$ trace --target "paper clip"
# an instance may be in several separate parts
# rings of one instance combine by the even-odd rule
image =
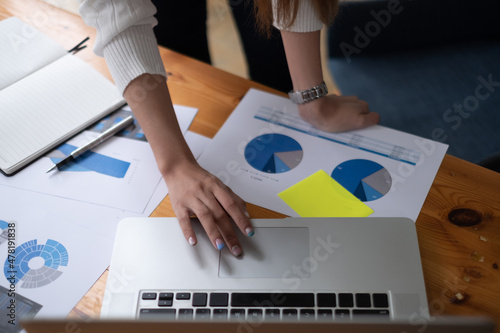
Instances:
[[[90,37],[86,37],[86,38],[74,47],[72,49],[68,50],[68,53],[72,53],[75,54],[83,49],[87,47],[87,45],[81,45],[83,44],[90,39],[88,38]]]

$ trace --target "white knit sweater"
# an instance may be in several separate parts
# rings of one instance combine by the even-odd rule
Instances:
[[[121,95],[132,80],[144,73],[166,75],[152,28],[158,23],[154,16],[156,9],[150,0],[80,0],[80,13],[85,23],[98,31],[93,51],[98,55],[104,57],[117,87]],[[321,30],[322,26],[309,0],[300,0],[299,10],[296,21],[287,30],[297,32],[305,32]],[[282,28],[281,23],[275,21],[275,25],[278,29]]]

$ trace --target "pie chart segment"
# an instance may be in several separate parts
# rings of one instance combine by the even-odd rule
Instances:
[[[389,172],[384,167],[377,163],[369,160],[360,159],[356,159],[343,162],[334,169],[331,175],[335,180],[360,200],[365,202],[379,199],[389,192],[392,184],[392,179]]]
[[[303,156],[303,152],[302,148],[298,142],[290,137],[280,134],[265,134],[255,138],[246,145],[244,155],[247,162],[255,169],[268,173],[281,173],[289,171],[296,167],[301,161]]]

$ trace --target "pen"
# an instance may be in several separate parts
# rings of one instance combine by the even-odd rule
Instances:
[[[73,161],[81,155],[95,147],[106,140],[111,137],[118,132],[133,124],[134,120],[133,116],[129,116],[107,130],[101,134],[93,140],[81,147],[75,150],[65,158],[60,161],[48,170],[46,173],[48,173],[57,168],[59,170],[67,164]]]

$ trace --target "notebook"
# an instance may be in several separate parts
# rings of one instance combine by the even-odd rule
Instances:
[[[311,320],[354,320],[366,317],[377,319],[413,322],[429,318],[426,295],[414,222],[405,218],[310,218],[254,219],[255,235],[250,238],[238,233],[244,253],[242,257],[234,257],[227,248],[216,251],[197,220],[192,221],[199,243],[193,247],[187,243],[175,218],[129,218],[121,221],[117,230],[100,318],[114,318],[160,320],[168,319],[183,320]]]
[[[11,175],[114,110],[125,104],[114,85],[97,71],[76,56],[70,54],[58,44],[33,27],[17,18],[13,17],[0,22],[0,112],[0,171],[7,175]]]

